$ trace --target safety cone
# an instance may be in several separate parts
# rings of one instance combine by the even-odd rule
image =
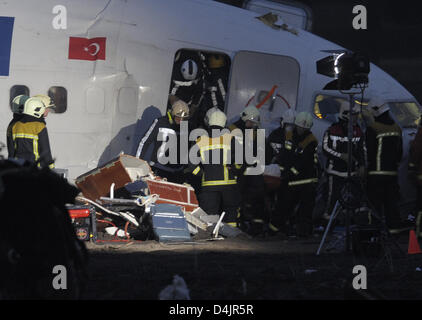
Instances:
[[[417,254],[422,253],[414,230],[410,230],[409,238],[408,253],[409,254]]]

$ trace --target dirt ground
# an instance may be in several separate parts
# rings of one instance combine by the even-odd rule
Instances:
[[[401,255],[395,247],[390,247],[393,254],[391,273],[391,266],[386,259],[355,257],[350,253],[328,253],[324,251],[319,257],[315,254],[319,245],[320,237],[301,241],[294,239],[285,240],[265,239],[227,239],[220,241],[197,241],[193,243],[175,244],[167,244],[151,241],[132,243],[118,243],[86,244],[89,251],[88,280],[81,299],[118,300],[122,299],[157,300],[161,290],[171,283],[174,275],[183,277],[189,289],[191,300],[246,300],[359,299],[365,298],[384,299],[422,299],[422,272],[417,271],[417,267],[422,267],[422,255],[407,255],[408,234],[404,234],[397,239],[405,254]],[[368,289],[364,291],[365,297],[352,288],[353,279],[356,275],[352,273],[353,267],[360,264],[367,268],[367,283]]]

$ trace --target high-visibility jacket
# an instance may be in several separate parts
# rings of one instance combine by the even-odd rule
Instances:
[[[409,154],[409,170],[414,171],[416,171],[419,184],[420,185],[422,186],[422,126],[419,126],[419,128],[416,135],[414,140],[411,142]]]
[[[191,170],[190,171],[193,175],[202,177],[202,181],[201,185],[206,188],[236,185],[237,181],[236,177],[242,166],[239,164],[235,164],[235,139],[230,133],[225,133],[214,137],[202,136],[196,141],[197,154],[200,158],[200,163],[196,165],[190,166]]]
[[[11,130],[13,142],[13,151],[12,158],[17,158],[33,162],[39,161],[38,165],[41,167],[47,167],[54,168],[54,161],[52,157],[46,124],[44,118],[38,118],[28,115],[24,115],[11,126]]]
[[[318,141],[312,132],[308,131],[300,137],[295,130],[286,132],[284,144],[278,156],[278,162],[281,172],[281,177],[287,180],[290,187],[313,183],[317,183],[319,174],[319,162],[317,152]]]
[[[376,120],[372,125],[367,128],[366,135],[366,141],[368,156],[368,174],[371,175],[397,176],[398,169],[402,156],[403,151],[402,144],[402,130],[389,116],[388,118]]]
[[[15,149],[12,130],[14,124],[18,121],[23,117],[24,117],[24,114],[19,114],[15,113],[13,114],[13,118],[10,122],[7,128],[7,143],[8,157],[10,158],[14,157]]]
[[[348,121],[340,120],[339,122],[335,123],[325,132],[323,140],[323,151],[327,158],[326,167],[326,173],[346,178],[348,173],[348,165],[341,157],[342,154],[348,154]],[[358,167],[367,165],[367,152],[366,145],[362,131],[358,125],[353,126],[352,147],[352,154],[354,161],[352,161],[351,166],[352,175],[356,175]]]

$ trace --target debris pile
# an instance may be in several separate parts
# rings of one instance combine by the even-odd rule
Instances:
[[[94,222],[90,222],[97,228],[78,229],[76,225],[78,235],[85,238],[91,232],[88,238],[94,241],[144,240],[157,240],[161,242],[176,241],[191,241],[199,239],[224,239],[219,236],[235,237],[241,232],[236,229],[221,222],[223,217],[207,215],[199,206],[195,192],[191,185],[171,183],[155,175],[146,161],[127,155],[123,154],[105,164],[78,177],[76,183],[83,195],[77,196],[78,205],[94,208]],[[76,218],[71,220],[76,224]]]

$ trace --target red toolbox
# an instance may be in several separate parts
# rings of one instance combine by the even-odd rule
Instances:
[[[147,184],[150,195],[157,194],[160,198],[155,202],[158,204],[166,203],[169,204],[173,204],[184,208],[186,212],[191,212],[198,208],[199,206],[194,189],[189,185],[177,184],[169,182],[162,180],[155,180],[148,178],[143,179]]]

